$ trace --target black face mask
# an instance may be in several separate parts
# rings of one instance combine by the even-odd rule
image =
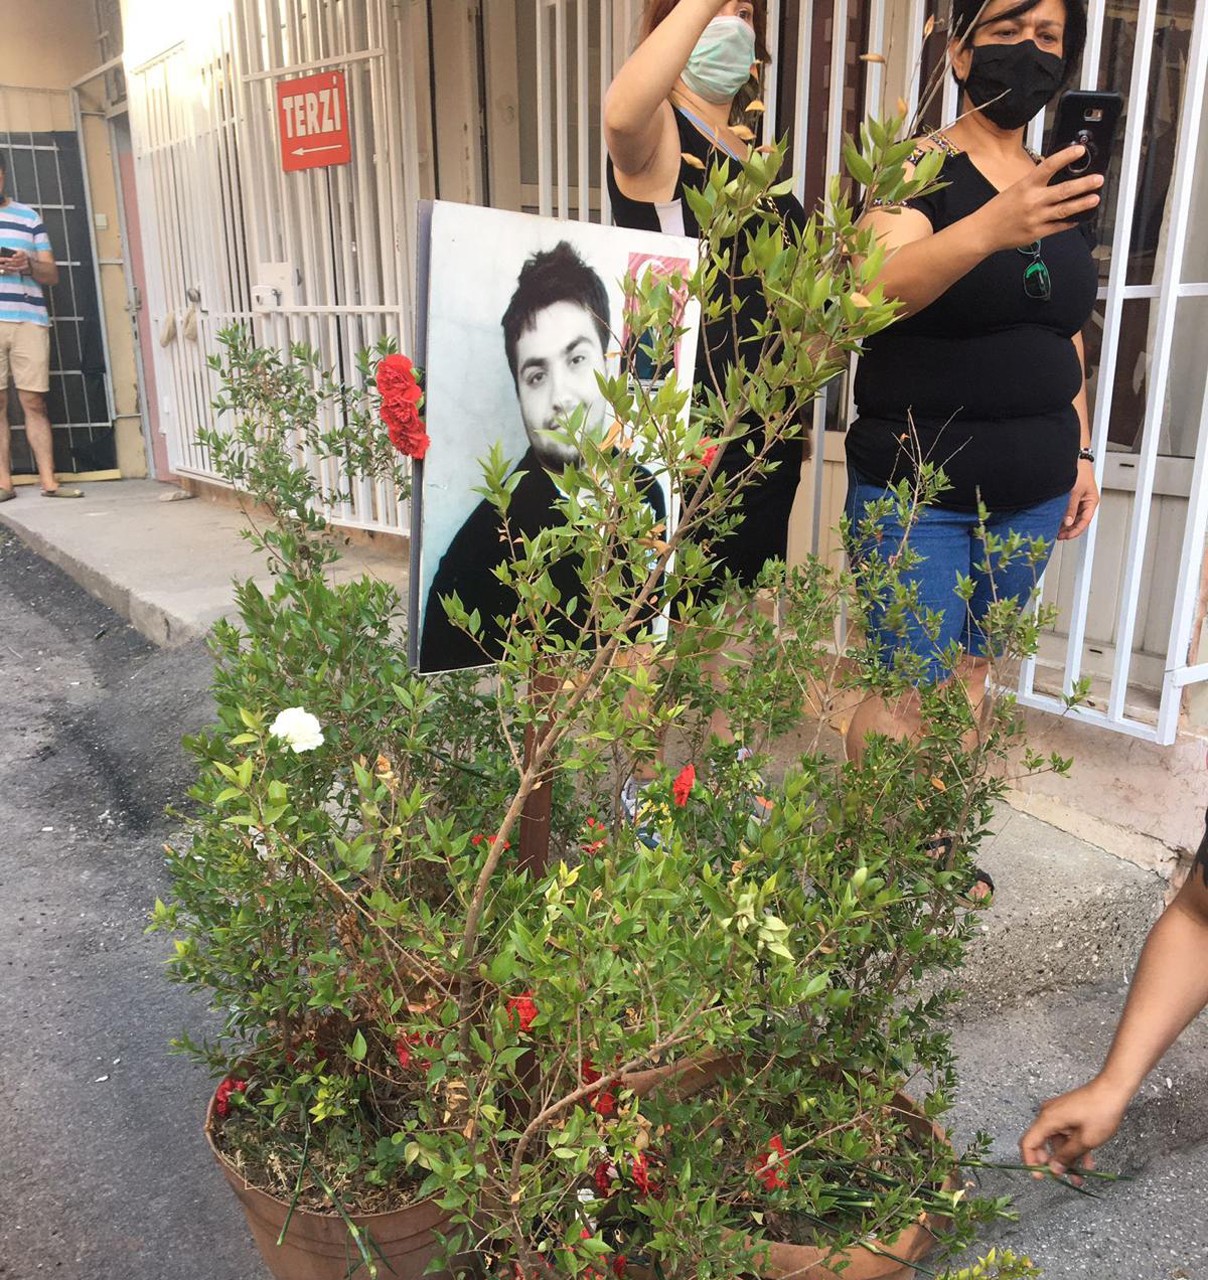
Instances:
[[[973,46],[970,69],[963,86],[971,104],[979,109],[987,118],[1004,130],[1020,129],[1048,104],[1061,87],[1065,69],[1063,59],[1043,51],[1030,39],[1016,43]]]

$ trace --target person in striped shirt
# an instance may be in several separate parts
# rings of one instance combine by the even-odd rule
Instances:
[[[7,415],[8,382],[15,383],[24,414],[26,435],[38,471],[43,497],[82,497],[81,490],[59,486],[54,473],[52,432],[46,404],[49,382],[50,320],[43,287],[57,283],[58,273],[47,232],[37,211],[8,198],[6,165],[0,157],[0,503],[16,497],[11,470],[11,435]]]

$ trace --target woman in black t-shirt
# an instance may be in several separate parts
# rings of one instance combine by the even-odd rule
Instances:
[[[1098,282],[1088,239],[1073,217],[1098,205],[1098,176],[1048,184],[1083,151],[1073,146],[1041,162],[1024,147],[1024,126],[1054,96],[1077,63],[1085,40],[1086,20],[1081,0],[954,0],[952,70],[963,88],[962,116],[947,131],[920,139],[919,152],[938,147],[945,151],[940,191],[899,208],[873,208],[864,217],[889,252],[879,283],[904,304],[905,317],[867,343],[854,385],[858,416],[846,437],[850,477],[848,513],[854,523],[886,486],[911,477],[920,459],[943,468],[950,486],[910,529],[910,542],[926,559],[909,575],[919,583],[922,604],[945,618],[938,641],[911,625],[903,636],[875,626],[872,638],[888,660],[904,645],[923,657],[934,680],[953,674],[942,655],[955,639],[966,655],[957,671],[975,693],[985,685],[985,640],[979,626],[992,598],[1016,597],[1024,604],[1044,566],[1006,569],[991,583],[976,533],[979,501],[989,509],[992,532],[1056,540],[1083,534],[1098,503],[1090,445],[1081,330],[1090,317]],[[848,733],[848,754],[858,759],[869,731],[907,738],[920,730],[917,704],[908,698],[891,705],[872,698],[857,710]],[[954,594],[958,573],[975,579],[974,599],[969,607]],[[881,548],[905,536],[900,526],[881,529]],[[855,561],[876,551],[857,544]]]

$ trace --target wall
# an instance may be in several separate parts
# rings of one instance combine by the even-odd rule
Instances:
[[[76,79],[88,72],[97,62],[96,30],[91,0],[39,0],[35,10],[32,6],[21,19],[8,18],[3,22],[4,38],[0,43],[0,85],[46,90],[67,90]],[[61,128],[62,124],[33,125],[0,119],[0,129]]]

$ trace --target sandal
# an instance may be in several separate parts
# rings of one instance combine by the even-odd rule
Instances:
[[[46,498],[81,498],[85,495],[82,490],[75,488],[66,488],[61,486],[54,489],[41,489],[41,495]]]
[[[0,487],[0,502],[6,502],[15,499],[16,495],[16,488],[6,488]]]
[[[960,897],[965,904],[971,906],[987,905],[994,895],[996,887],[993,879],[989,872],[979,866],[972,867],[973,875]],[[924,849],[938,861],[948,862],[956,847],[954,838],[950,833],[933,837],[925,842]],[[979,886],[984,886],[983,892],[976,892]]]

